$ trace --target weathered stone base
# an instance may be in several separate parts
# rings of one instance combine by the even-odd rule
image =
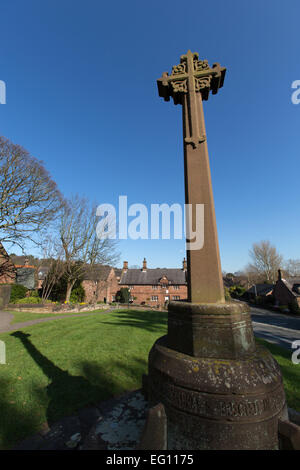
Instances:
[[[177,308],[172,302],[169,308],[169,335],[159,339],[152,348],[149,355],[149,366],[148,389],[150,406],[160,403],[164,406],[167,420],[167,448],[178,450],[227,449],[234,450],[267,449],[279,449],[278,432],[278,419],[288,419],[281,373],[279,366],[267,349],[255,346],[251,321],[247,305],[236,303],[230,310],[230,304],[216,305],[201,306],[190,303],[185,313],[183,303]],[[178,339],[180,351],[175,349],[174,333]],[[177,324],[181,322],[183,328],[174,328],[174,316]],[[217,325],[218,336],[213,325]],[[184,315],[180,319],[180,311]]]

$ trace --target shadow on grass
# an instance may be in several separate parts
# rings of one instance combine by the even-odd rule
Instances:
[[[282,373],[287,402],[289,407],[293,408],[298,411],[300,411],[299,379],[299,365],[293,364],[291,358],[292,352],[275,344],[272,344],[259,338],[256,338],[256,342],[266,347],[271,353],[277,361],[279,363]]]
[[[146,330],[150,332],[160,332],[163,328],[167,326],[167,312],[155,311],[149,311],[133,310],[129,309],[127,310],[122,310],[110,313],[110,316],[116,321],[112,322],[105,321],[105,325],[106,324],[126,326],[140,328]]]
[[[24,409],[21,404],[11,401],[10,396],[10,390],[12,386],[11,382],[0,378],[0,388],[1,392],[0,397],[0,449],[3,450],[11,447],[11,445],[19,439],[31,434],[36,430],[39,423],[39,418],[35,412],[33,403],[30,411]]]
[[[36,383],[32,390],[32,412],[22,410],[20,403],[12,406],[9,402],[9,389],[13,384],[1,380],[0,410],[1,418],[0,430],[2,435],[3,448],[9,448],[17,442],[37,432],[38,428],[41,424],[40,419],[34,412],[35,402],[41,403],[45,402],[45,394],[47,399],[46,412],[47,423],[50,426],[63,417],[72,415],[81,408],[88,405],[97,405],[102,401],[121,394],[128,390],[128,384],[141,383],[142,375],[145,371],[147,364],[144,360],[137,358],[132,358],[132,365],[126,364],[111,359],[108,364],[102,366],[95,362],[83,361],[77,365],[82,375],[74,376],[58,367],[37,349],[30,339],[30,335],[18,330],[10,335],[21,341],[24,347],[50,381],[49,385],[43,390]]]

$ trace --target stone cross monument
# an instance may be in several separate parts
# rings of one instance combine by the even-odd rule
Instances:
[[[196,220],[196,204],[204,204],[204,246],[200,249],[187,250],[188,270],[188,300],[192,302],[224,302],[224,293],[219,251],[214,205],[209,162],[202,100],[208,100],[210,89],[214,95],[223,85],[226,69],[215,63],[211,69],[206,60],[199,60],[198,53],[193,53],[189,50],[186,55],[181,56],[180,64],[173,67],[170,77],[167,72],[163,73],[162,78],[157,81],[158,85],[159,95],[168,102],[172,96],[175,104],[181,103],[183,114],[184,147],[185,185],[185,202],[192,205],[192,220],[187,219],[188,225]],[[190,229],[187,225],[187,234]]]
[[[183,110],[185,180],[186,203],[191,204],[195,218],[197,204],[204,205],[204,245],[196,250],[187,246],[189,295],[187,302],[170,302],[168,308],[168,333],[154,344],[149,354],[149,372],[144,384],[151,408],[140,448],[153,449],[151,442],[152,436],[161,436],[160,445],[156,440],[155,449],[195,450],[200,449],[278,449],[278,422],[287,419],[287,410],[280,368],[269,352],[255,344],[249,307],[241,302],[225,302],[224,297],[213,199],[202,102],[208,99],[209,92],[216,94],[224,81],[225,69],[216,64],[210,67],[206,60],[199,60],[198,53],[189,52],[181,57],[180,64],[173,67],[171,75],[164,73],[158,81],[159,95],[167,101],[172,97],[176,105],[181,103]]]

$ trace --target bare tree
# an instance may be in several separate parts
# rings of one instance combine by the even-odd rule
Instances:
[[[81,280],[84,273],[87,268],[90,270],[97,264],[104,264],[115,263],[120,255],[115,250],[116,241],[109,238],[102,238],[100,233],[96,233],[97,222],[96,209],[96,205],[92,206],[86,199],[75,196],[66,203],[62,210],[58,230],[58,238],[59,246],[62,247],[65,266],[64,276],[67,282],[66,301],[69,301],[71,292],[74,285],[77,280]]]
[[[252,264],[247,264],[249,265],[246,265],[242,273],[246,280],[246,284],[247,288],[248,289],[255,284],[264,282],[265,279],[264,274],[261,273],[254,268]]]
[[[62,197],[55,183],[51,178],[41,162],[29,155],[26,150],[4,138],[0,136],[0,241],[16,244],[23,248],[24,242],[29,239],[33,241],[37,241],[37,235],[40,235],[41,230],[48,226],[50,221],[54,218],[62,203]]]
[[[43,240],[42,245],[43,257],[40,261],[40,266],[38,266],[38,270],[43,269],[45,260],[47,261],[47,271],[44,279],[42,285],[42,289],[41,294],[43,301],[48,299],[52,291],[54,286],[57,284],[64,274],[65,270],[65,264],[63,260],[63,253],[62,248],[58,245],[56,240],[49,236]]]
[[[284,268],[288,275],[292,277],[299,276],[300,276],[300,259],[288,259],[284,264]]]
[[[252,248],[249,252],[250,257],[252,262],[248,266],[248,273],[256,274],[258,277],[260,279],[267,282],[275,282],[277,275],[277,271],[281,266],[283,262],[283,258],[277,251],[275,247],[271,245],[270,241],[261,241],[252,245]]]

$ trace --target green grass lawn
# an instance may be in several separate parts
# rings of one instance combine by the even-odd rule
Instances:
[[[166,332],[167,317],[165,313],[159,312],[123,311],[104,314],[53,320],[24,328],[18,333],[1,333],[0,338],[6,345],[6,364],[0,366],[0,448],[9,448],[23,438],[35,433],[43,422],[48,421],[50,425],[64,415],[69,415],[89,403],[98,403],[102,400],[129,390],[140,388],[142,375],[147,369],[148,353],[154,341]]]
[[[24,328],[20,331],[0,334],[0,340],[5,341],[7,364],[0,366],[0,448],[5,449],[11,448],[20,440],[36,432],[46,420],[50,425],[62,417],[72,414],[78,409],[88,404],[97,403],[112,396],[141,387],[142,374],[147,372],[148,353],[155,340],[166,333],[167,325],[167,312],[121,310],[103,314],[55,320]],[[273,346],[268,346],[282,367],[289,406],[300,410],[300,393],[296,386],[300,381],[300,366],[293,365],[290,360],[291,354]]]
[[[14,315],[13,321],[12,319],[11,324],[13,324],[25,322],[37,319],[44,318],[54,318],[61,315],[74,315],[79,314],[94,313],[98,313],[106,310],[100,308],[98,309],[93,311],[87,312],[89,311],[73,312],[58,312],[54,314],[52,313],[27,312],[23,312],[11,311],[11,310],[8,312]]]
[[[292,363],[291,359],[292,353],[295,351],[291,349],[290,351],[273,344],[271,344],[261,339],[256,339],[257,343],[261,344],[267,347],[279,364],[282,372],[286,396],[288,406],[300,412],[300,364],[297,365]]]

